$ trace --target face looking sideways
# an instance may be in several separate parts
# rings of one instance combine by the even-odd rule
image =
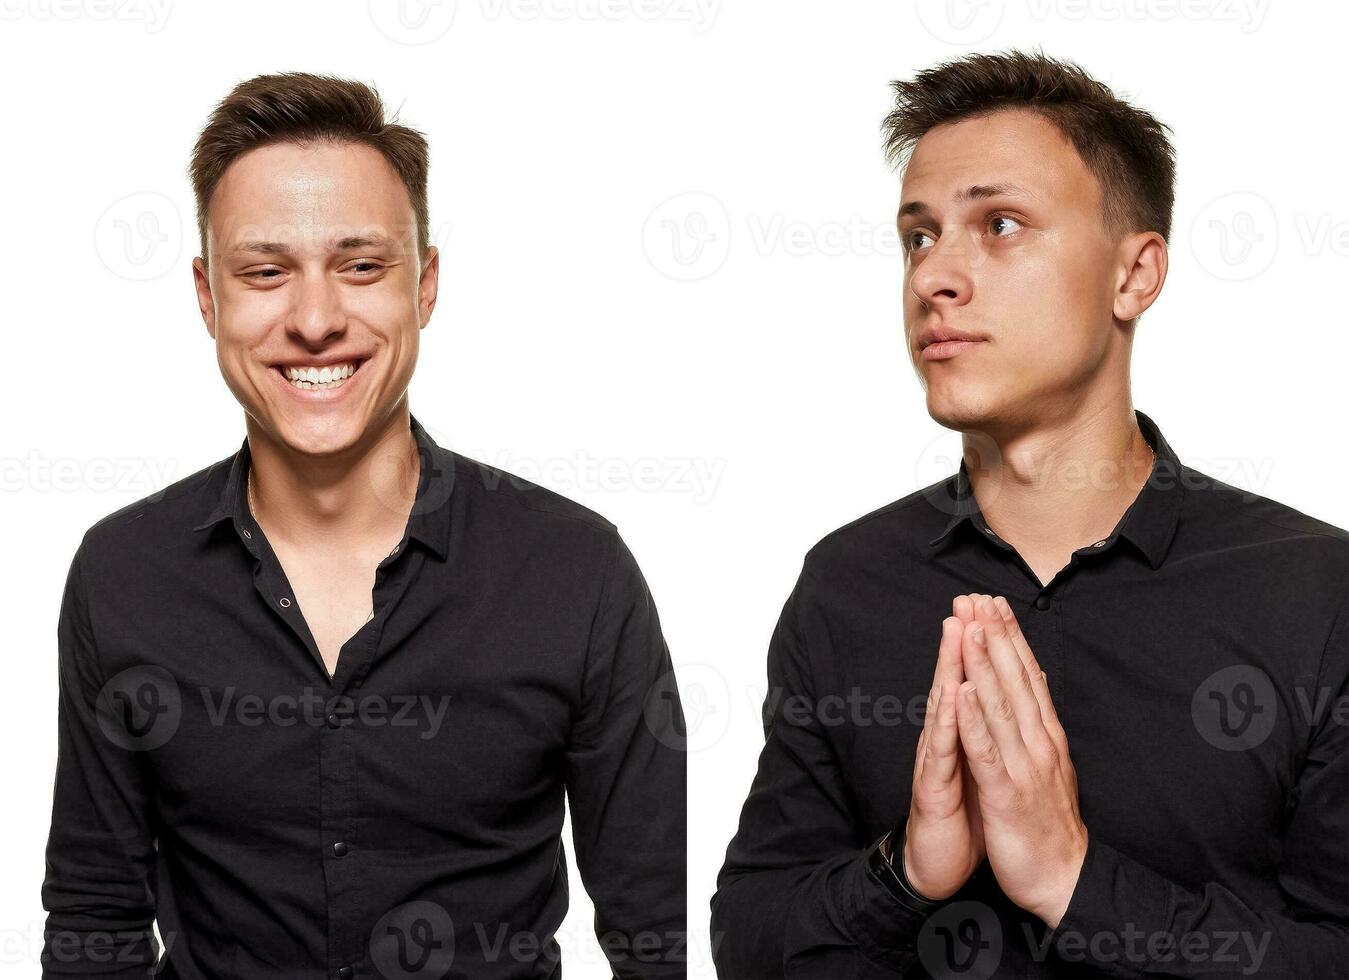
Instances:
[[[226,383],[252,420],[271,438],[299,453],[338,454],[357,444],[366,433],[377,432],[405,397],[417,360],[420,330],[429,320],[436,298],[438,259],[435,247],[420,255],[414,211],[404,184],[378,150],[359,144],[320,142],[303,145],[280,143],[252,149],[230,164],[211,196],[208,212],[209,269],[199,256],[193,263],[199,303]]]
[[[936,126],[918,140],[905,173],[897,225],[905,256],[904,320],[907,346],[927,395],[929,414],[944,426],[964,431],[1035,417],[1047,401],[1072,406],[1109,363],[1127,373],[1129,334],[1122,327],[1152,303],[1165,275],[1165,242],[1155,232],[1112,237],[1102,221],[1101,186],[1065,135],[1042,116],[1024,110],[1003,110]],[[1145,247],[1152,239],[1162,244],[1161,251]]]

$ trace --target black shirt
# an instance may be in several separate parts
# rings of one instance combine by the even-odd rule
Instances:
[[[1136,411],[1138,425],[1157,456],[1147,483],[1107,538],[1085,545],[1047,584],[987,525],[971,492],[966,469],[837,530],[811,549],[769,644],[764,750],[712,901],[712,940],[720,977],[1026,977],[1167,976],[1349,977],[1349,534],[1279,503],[1233,487],[1181,464],[1151,419]],[[1089,849],[1067,912],[1054,932],[1002,894],[986,859],[963,888],[927,917],[898,902],[864,863],[873,843],[907,818],[915,754],[942,627],[954,597],[971,591],[1007,597],[1047,678],[1076,769]]]
[[[376,570],[373,617],[344,644],[331,679],[275,554],[245,503],[249,448],[101,520],[85,534],[70,567],[58,626],[60,679],[58,765],[42,902],[48,913],[43,976],[143,977],[156,956],[149,927],[156,916],[165,947],[164,978],[560,977],[556,930],[569,903],[563,842],[564,792],[569,800],[577,864],[596,907],[596,934],[618,977],[685,976],[685,759],[682,710],[655,608],[634,558],[612,525],[575,502],[439,447],[412,416],[421,465],[417,494],[403,538]]]

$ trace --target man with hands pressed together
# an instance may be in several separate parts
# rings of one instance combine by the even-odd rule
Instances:
[[[1183,465],[1154,420],[1131,405],[1130,356],[1139,318],[1159,296],[1167,273],[1175,165],[1165,126],[1068,62],[1013,52],[967,56],[896,83],[896,108],[886,120],[887,150],[906,161],[897,222],[903,249],[903,332],[933,420],[963,435],[959,471],[828,534],[809,551],[768,645],[764,748],[711,903],[712,948],[721,980],[755,977],[1349,977],[1349,532]],[[1193,394],[1222,389],[1195,364],[1186,382]],[[843,717],[832,706],[841,697],[855,709]]]

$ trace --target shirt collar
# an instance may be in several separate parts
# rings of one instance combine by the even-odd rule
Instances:
[[[449,504],[456,469],[453,453],[437,444],[416,418],[409,412],[410,428],[416,442],[420,461],[419,483],[407,527],[407,537],[420,541],[442,559],[448,558],[451,515]],[[256,527],[247,503],[247,476],[251,462],[249,444],[246,436],[239,449],[230,460],[227,475],[218,493],[209,495],[212,505],[204,519],[193,527],[194,532],[204,530],[230,518],[248,540]]]
[[[1142,551],[1153,569],[1160,567],[1177,527],[1185,488],[1180,478],[1182,464],[1153,420],[1144,413],[1134,409],[1140,430],[1156,455],[1148,480],[1109,536],[1096,546],[1106,548],[1118,537],[1124,536]],[[958,472],[938,486],[938,498],[930,502],[950,516],[941,532],[929,542],[930,546],[938,546],[962,523],[968,522],[990,539],[997,540],[996,535],[985,521],[972,490],[966,465],[962,458]]]

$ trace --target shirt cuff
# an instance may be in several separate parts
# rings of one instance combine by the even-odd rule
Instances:
[[[835,908],[840,909],[860,951],[871,960],[891,966],[906,972],[917,962],[917,942],[920,931],[929,914],[920,913],[899,900],[868,867],[869,847],[858,854],[831,877],[830,882]]]
[[[1090,833],[1085,857],[1071,900],[1059,924],[1048,935],[1045,943],[1067,962],[1091,965],[1113,976],[1134,977],[1147,970],[1154,958],[1167,952],[1156,946],[1156,937],[1166,934],[1173,915],[1173,896],[1170,881]]]

